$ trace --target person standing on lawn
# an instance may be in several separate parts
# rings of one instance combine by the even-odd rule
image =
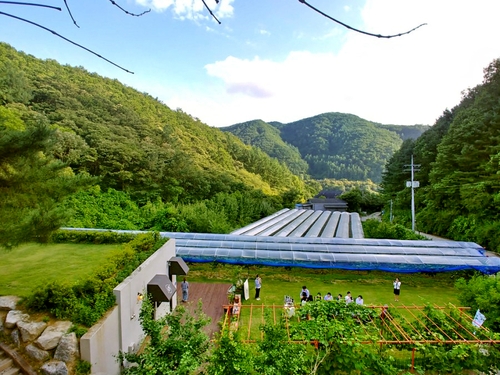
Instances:
[[[397,277],[393,283],[393,289],[395,301],[399,301],[400,290],[401,286],[401,282],[398,278]]]
[[[255,298],[256,300],[260,300],[260,288],[261,290],[262,281],[259,275],[257,275],[254,281],[255,283]]]
[[[186,280],[186,278],[184,278],[181,284],[182,294],[182,302],[187,302],[188,300],[188,294],[189,284]]]
[[[302,298],[302,293],[306,293],[306,298],[308,298],[310,294],[310,293],[306,286],[303,286],[301,292],[301,296]]]

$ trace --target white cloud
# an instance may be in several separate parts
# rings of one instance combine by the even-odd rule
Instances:
[[[151,7],[154,11],[161,12],[169,8],[172,8],[173,13],[178,17],[182,19],[197,20],[207,18],[206,10],[202,1],[198,0],[136,0],[137,3],[146,7]],[[235,0],[220,0],[218,4],[209,7],[219,19],[232,17],[234,9],[232,4]]]
[[[403,2],[399,0],[368,0],[362,12],[364,24],[356,27],[378,34],[395,34],[407,31],[424,22],[428,24],[406,35],[389,39],[371,37],[350,31],[339,53],[313,53],[306,51],[292,51],[282,60],[273,60],[262,56],[247,60],[232,56],[205,66],[212,85],[201,92],[179,95],[168,103],[182,108],[210,125],[223,126],[258,118],[268,121],[290,122],[325,112],[341,112],[352,113],[369,120],[389,124],[433,124],[446,108],[451,108],[459,103],[462,90],[480,83],[483,69],[495,58],[500,57],[497,37],[500,33],[500,23],[496,20],[500,10],[500,0],[477,0],[472,7],[470,2],[461,0],[410,0]]]

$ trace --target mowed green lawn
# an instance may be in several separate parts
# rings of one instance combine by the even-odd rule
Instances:
[[[340,292],[344,297],[349,290],[353,298],[362,295],[365,304],[382,305],[422,305],[428,303],[442,306],[449,303],[459,304],[457,293],[454,287],[455,280],[459,277],[461,273],[441,273],[432,275],[424,274],[398,274],[376,271],[317,270],[313,269],[251,266],[253,267],[239,267],[241,278],[249,278],[250,299],[242,303],[249,304],[283,305],[284,295],[290,295],[298,304],[302,286],[306,285],[312,295],[316,295],[319,291],[323,296],[330,291],[335,298]],[[196,282],[230,282],[235,279],[234,266],[222,265],[215,267],[210,264],[189,264],[190,270],[188,274],[188,280]],[[255,289],[253,280],[258,273],[262,279],[261,300],[257,302],[254,298]],[[393,287],[392,281],[398,276],[402,283],[399,302],[394,302]]]
[[[0,248],[0,295],[14,295],[22,297],[29,295],[32,290],[38,286],[54,281],[64,281],[70,284],[84,277],[92,274],[112,253],[121,251],[123,245],[119,244],[111,245],[71,244],[57,244],[43,245],[30,243],[8,250]]]
[[[442,305],[449,303],[459,304],[453,281],[461,274],[455,273],[444,273],[432,275],[420,274],[397,274],[374,271],[353,271],[254,266],[246,267],[237,266],[191,263],[188,280],[194,282],[217,282],[230,283],[238,278],[249,278],[250,294],[251,298],[243,303],[248,304],[283,305],[284,295],[290,295],[298,303],[302,285],[306,285],[313,296],[320,291],[323,296],[330,291],[334,297],[340,293],[344,296],[349,290],[355,299],[361,293],[366,304],[381,305],[421,305],[427,303]],[[121,251],[123,245],[61,244],[26,244],[10,250],[0,249],[0,295],[8,295],[27,296],[34,288],[52,281],[64,281],[70,284],[93,273],[112,253]],[[400,301],[394,302],[392,282],[397,275],[402,281]],[[254,278],[258,274],[262,277],[261,301],[254,300]]]

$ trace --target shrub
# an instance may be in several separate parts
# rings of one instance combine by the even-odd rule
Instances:
[[[363,227],[364,233],[366,238],[393,239],[408,240],[426,240],[427,238],[421,235],[410,230],[399,224],[392,224],[385,222],[381,222],[375,219],[370,219],[363,222]]]
[[[135,238],[137,234],[129,233],[121,233],[110,231],[91,231],[69,230],[58,230],[51,235],[51,242],[58,243],[78,243],[101,244],[108,244],[125,243],[129,242]]]

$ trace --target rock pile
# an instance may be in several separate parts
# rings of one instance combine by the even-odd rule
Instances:
[[[68,321],[59,321],[49,324],[43,321],[34,321],[28,314],[16,309],[20,298],[13,296],[0,296],[0,332],[6,336],[10,336],[16,349],[32,360],[42,364],[40,368],[41,372],[46,375],[68,375],[68,365],[74,362],[79,355],[78,342],[75,332],[67,333],[73,324]]]

